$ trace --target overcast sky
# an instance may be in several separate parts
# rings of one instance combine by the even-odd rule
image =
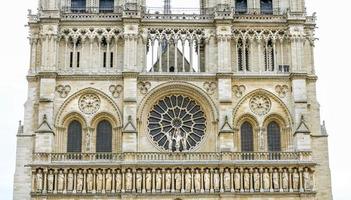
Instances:
[[[316,42],[315,54],[317,74],[319,76],[318,87],[318,98],[321,105],[321,109],[322,119],[326,120],[327,128],[329,132],[330,152],[330,162],[332,171],[333,191],[335,200],[351,200],[350,186],[351,178],[350,168],[351,160],[350,151],[351,133],[349,124],[351,117],[351,105],[347,105],[351,100],[351,62],[347,62],[351,58],[350,25],[350,10],[351,5],[350,1],[344,0],[335,0],[331,1],[321,0],[305,0],[307,4],[308,13],[317,12],[318,22],[317,37],[321,39]],[[18,121],[23,119],[23,105],[26,99],[27,93],[26,89],[27,87],[25,76],[27,72],[29,63],[29,43],[27,39],[28,31],[25,27],[27,20],[27,9],[31,9],[36,10],[37,0],[24,0],[20,1],[8,0],[2,0],[2,12],[0,12],[1,28],[0,34],[1,38],[0,53],[1,68],[0,79],[0,123],[1,127],[0,132],[0,199],[5,200],[12,199],[12,194],[13,178],[15,167],[15,158],[16,136]],[[194,7],[189,4],[189,0],[177,0],[180,2],[174,7]],[[152,5],[158,7],[157,2],[163,2],[163,0],[148,0]]]

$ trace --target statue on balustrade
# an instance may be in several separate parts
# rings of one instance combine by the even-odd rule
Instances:
[[[263,178],[263,187],[264,191],[269,191],[270,189],[270,175],[268,171],[268,169],[264,169]]]
[[[87,184],[87,192],[92,192],[94,188],[94,174],[93,176],[92,171],[90,168],[87,173],[87,182],[86,180]]]
[[[245,191],[249,191],[250,189],[250,174],[248,169],[245,169],[244,172],[243,178],[244,182],[243,180],[244,189]]]
[[[142,190],[142,183],[143,177],[142,179],[142,174],[141,170],[138,170],[136,174],[136,188],[137,192],[141,192]]]
[[[57,188],[58,192],[62,192],[64,190],[65,178],[62,170],[60,170],[58,174],[58,184]]]
[[[147,170],[145,177],[146,181],[145,179],[146,184],[145,182],[145,187],[146,191],[151,191],[152,189],[152,175],[150,171],[151,170]]]
[[[192,177],[191,173],[189,169],[187,169],[185,175],[185,191],[187,192],[191,192],[192,186]]]
[[[48,177],[48,189],[47,187],[48,191],[49,192],[53,192],[54,188],[54,177],[53,170],[49,170]]]
[[[303,171],[304,185],[304,189],[307,191],[311,191],[312,189],[312,179],[308,168],[305,168],[304,173]]]
[[[171,191],[172,183],[172,175],[170,170],[168,168],[165,175],[165,182],[166,180],[165,185],[166,187],[165,188],[167,192],[170,192]]]
[[[73,191],[74,189],[74,175],[71,169],[68,171],[67,178],[67,190],[69,191]]]
[[[179,169],[177,169],[175,175],[175,185],[174,189],[177,191],[180,191],[182,188],[182,175]]]
[[[204,176],[204,189],[206,192],[210,191],[210,187],[211,179],[209,171],[209,169],[205,169]]]
[[[224,190],[227,191],[231,191],[231,174],[229,170],[230,169],[225,169],[224,174]]]
[[[236,191],[240,191],[241,189],[241,175],[239,171],[239,169],[235,169],[234,180],[234,186]]]
[[[126,176],[125,181],[126,179],[126,191],[130,192],[131,191],[133,190],[133,175],[130,169],[127,169],[126,175],[124,176]]]
[[[82,192],[83,190],[84,176],[81,169],[79,169],[77,174],[76,187],[77,192]]]
[[[117,192],[121,192],[122,188],[122,175],[120,170],[118,169],[116,173],[115,182],[116,180],[116,190]]]
[[[287,191],[289,188],[289,175],[287,169],[283,169],[282,178],[282,187],[284,191]]]
[[[103,175],[100,169],[97,171],[96,184],[96,188],[97,192],[102,192],[103,188]]]
[[[256,169],[258,168],[254,169],[253,178],[254,185],[254,189],[255,191],[259,191],[260,189],[260,174],[258,169]]]
[[[220,189],[220,183],[219,170],[217,169],[214,170],[213,179],[213,188],[215,191],[219,191]]]
[[[155,176],[156,181],[156,185],[155,187],[156,191],[161,191],[162,189],[162,174],[161,170],[158,169],[156,172],[156,178]]]
[[[108,169],[106,175],[106,180],[105,178],[106,182],[105,185],[105,189],[107,192],[111,192],[112,190],[112,178],[113,180],[112,176],[111,171],[112,170]]]
[[[198,169],[195,170],[194,180],[195,192],[200,192],[201,190],[201,175]]]
[[[40,169],[37,171],[36,178],[36,192],[41,193],[43,189],[43,178],[42,169]]]
[[[299,191],[299,174],[297,169],[294,169],[293,173],[292,177],[293,175],[293,190],[297,191],[298,189]]]
[[[280,186],[279,188],[279,174],[277,169],[274,169],[273,172],[272,176],[273,178],[273,189],[275,190],[279,190]]]

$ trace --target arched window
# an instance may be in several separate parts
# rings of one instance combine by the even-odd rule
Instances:
[[[250,52],[249,54],[250,45],[249,47],[249,42],[246,40],[239,39],[238,41],[237,48],[238,53],[237,51],[238,59],[237,57],[238,63],[238,70],[241,71],[250,71],[250,69],[249,64],[250,66],[249,60]]]
[[[112,127],[110,123],[108,121],[104,120],[100,122],[99,123],[97,127],[96,144],[96,152],[104,152],[109,153],[107,152],[112,152]]]
[[[77,153],[81,152],[82,144],[82,128],[81,124],[77,121],[73,121],[69,124],[68,128],[67,137],[67,152],[70,153]]]
[[[247,0],[236,0],[235,3],[235,13],[238,14],[246,14],[247,12]]]
[[[253,129],[251,124],[247,122],[243,123],[240,130],[241,132],[241,148],[242,152],[252,152],[254,151],[253,136]]]
[[[272,0],[260,0],[261,14],[273,14],[273,5]]]
[[[100,0],[99,7],[99,11],[102,12],[106,13],[109,12],[113,12],[114,10],[114,0]]]
[[[86,12],[86,0],[71,0],[71,11],[74,12]]]
[[[268,40],[266,44],[264,52],[265,64],[265,71],[275,71],[274,63],[275,61],[274,51],[273,44],[272,40]]]
[[[279,124],[276,123],[276,122],[273,122],[269,123],[267,128],[268,144],[268,151],[273,152],[277,152],[281,151],[281,133]]]

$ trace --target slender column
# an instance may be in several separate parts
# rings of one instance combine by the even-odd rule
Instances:
[[[165,71],[170,72],[170,43],[167,39],[167,70]]]
[[[174,65],[175,69],[175,72],[178,72],[178,40],[176,40],[174,44],[174,55],[175,53],[174,58],[175,58],[174,62],[175,66]]]
[[[106,67],[107,69],[110,68],[110,41],[112,41],[108,38],[107,40],[106,38],[107,43],[106,58]]]
[[[300,188],[300,192],[304,192],[303,179],[303,169],[299,169],[299,174]]]
[[[151,52],[152,56],[151,61],[152,61],[151,66],[151,71],[154,72],[154,45],[155,41],[153,39],[151,42]]]
[[[283,43],[283,39],[280,39],[280,48],[281,62],[282,68],[284,65],[284,58]]]
[[[243,65],[242,68],[243,66],[243,71],[246,72],[246,64],[247,66],[246,59],[246,39],[242,39],[243,45],[242,60]]]
[[[277,61],[276,46],[276,40],[274,39],[272,40],[273,46],[273,59],[272,57],[273,66],[274,70],[272,71],[278,72]]]
[[[98,68],[101,68],[102,65],[101,62],[102,59],[100,58],[102,57],[101,52],[101,40],[99,37],[98,42],[99,42],[98,47]]]
[[[44,180],[43,185],[43,192],[44,194],[47,193],[47,177],[48,171],[46,168],[43,172],[44,177],[43,180]]]
[[[158,72],[162,72],[163,71],[162,66],[162,42],[160,38],[159,43],[158,47],[159,46],[158,48],[159,60],[159,68]]]
[[[64,182],[63,183],[64,187],[63,194],[66,194],[67,192],[67,185],[68,187],[67,180],[67,171],[66,168],[63,172],[64,178]]]
[[[182,41],[182,72],[185,72],[185,41]]]
[[[59,40],[57,36],[55,36],[53,37],[54,45],[54,50],[55,50],[54,54],[53,67],[56,68],[54,67],[58,68],[58,59],[59,51],[60,49],[58,44]],[[53,70],[55,70],[54,68]]]
[[[90,69],[91,71],[94,66],[92,53],[93,51],[93,44],[94,40],[95,39],[91,38],[89,40],[90,45],[89,54]]]
[[[73,47],[73,59],[72,66],[73,68],[77,66],[76,57],[76,49],[77,39],[73,39],[73,44],[74,42]]]
[[[36,187],[35,181],[36,173],[35,169],[33,169],[31,174],[32,174],[31,178],[32,186],[32,192],[35,193],[36,192],[36,188],[35,185]]]
[[[223,176],[224,170],[222,168],[219,170],[220,176],[220,192],[224,192],[224,174]]]
[[[258,60],[259,72],[262,73],[262,69],[261,58],[261,38],[259,38],[261,37],[257,38],[258,44]]]
[[[197,45],[198,59],[198,72],[201,72],[201,58],[200,47],[201,41],[199,38],[197,41]]]
[[[82,174],[83,172],[83,189],[82,193],[85,194],[87,191],[86,186],[87,188],[87,171],[85,170],[83,170]]]
[[[69,68],[68,63],[68,38],[65,38],[65,56],[64,54],[65,59],[65,63],[64,64],[66,69],[68,69]]]
[[[118,69],[119,71],[118,66],[118,38],[115,38],[115,53],[114,58],[115,56],[115,61],[114,65],[117,71]],[[146,64],[145,67],[147,67]]]
[[[193,49],[194,51],[193,44],[193,40],[192,40],[188,43],[190,44],[189,47],[190,61],[190,71],[191,73],[195,70],[192,69],[194,69],[193,62]]]
[[[250,38],[250,53],[249,51],[250,58],[249,56],[250,61],[248,67],[249,65],[248,69],[245,70],[249,71],[251,70],[252,72],[253,64],[253,59],[254,57],[253,52],[254,54],[253,47],[253,38]]]

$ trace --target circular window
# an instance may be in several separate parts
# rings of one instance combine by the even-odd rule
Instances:
[[[250,103],[250,108],[254,114],[261,116],[265,115],[270,111],[271,107],[271,102],[268,97],[267,97],[263,95],[255,95],[255,96],[251,98]]]
[[[200,105],[194,100],[188,97],[180,95],[171,95],[157,102],[149,113],[148,122],[148,126],[149,136],[155,145],[163,150],[176,152],[191,151],[198,147],[205,135],[206,129],[206,117]]]

